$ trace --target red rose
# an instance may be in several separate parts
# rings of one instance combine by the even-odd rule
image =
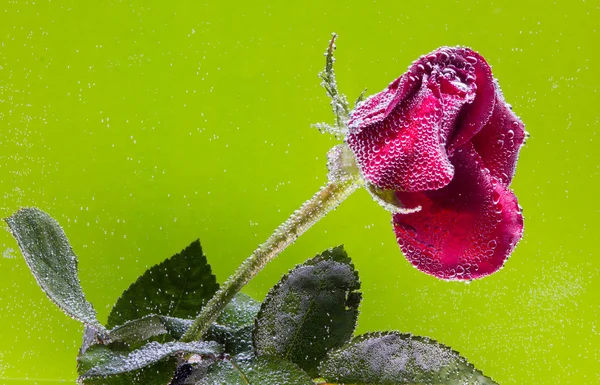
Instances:
[[[519,151],[525,139],[524,125],[507,104],[484,58],[470,49],[443,47],[415,61],[406,73],[390,84],[386,89],[364,101],[351,113],[346,141],[354,153],[363,176],[367,182],[381,189],[393,190],[403,206],[410,208],[421,206],[419,212],[394,214],[393,223],[399,245],[409,261],[420,270],[443,279],[467,280],[486,276],[501,268],[523,233],[523,217],[515,195],[508,187],[514,174]]]

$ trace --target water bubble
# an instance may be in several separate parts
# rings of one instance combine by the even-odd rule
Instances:
[[[501,196],[499,192],[495,190],[494,189],[492,196],[492,201],[494,205],[497,205],[499,203]]]
[[[13,249],[9,247],[2,253],[2,257],[8,259],[12,259],[16,258],[15,254],[14,253],[14,249]]]
[[[476,58],[472,56],[466,56],[466,60],[471,64],[474,65],[478,63],[478,62],[477,58]]]

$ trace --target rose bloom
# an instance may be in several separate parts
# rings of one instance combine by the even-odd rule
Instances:
[[[363,177],[372,187],[393,191],[400,204],[407,208],[421,207],[419,211],[393,214],[393,224],[398,243],[407,259],[419,270],[446,280],[468,280],[488,275],[500,269],[523,234],[523,216],[516,197],[509,187],[515,171],[518,154],[526,136],[523,124],[506,102],[488,64],[482,56],[468,48],[443,47],[413,62],[406,73],[391,83],[386,89],[362,102],[351,113],[346,141],[354,153]]]

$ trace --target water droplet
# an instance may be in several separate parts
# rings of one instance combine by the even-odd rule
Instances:
[[[497,205],[499,202],[501,197],[499,193],[495,190],[494,189],[492,196],[492,201],[494,205]]]

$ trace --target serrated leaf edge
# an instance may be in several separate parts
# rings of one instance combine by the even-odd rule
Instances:
[[[302,263],[296,265],[292,268],[270,289],[261,305],[260,309],[254,319],[254,325],[252,333],[252,345],[254,350],[258,351],[256,344],[256,335],[258,328],[258,322],[264,310],[273,299],[273,295],[289,278],[290,274],[300,267],[305,266],[313,266],[322,261],[330,260],[347,265],[351,268],[357,280],[357,287],[350,293],[356,293],[361,287],[361,282],[357,271],[350,257],[349,257],[342,244],[325,250],[322,252]],[[355,330],[358,322],[358,316],[355,320],[353,329]],[[261,356],[270,356],[268,355],[258,355]]]
[[[107,319],[107,326],[112,315],[116,308],[123,299],[134,286],[138,284],[141,279],[151,270],[166,264],[172,258],[182,253],[193,244],[197,242],[199,245],[201,253],[206,259],[206,265],[208,269],[208,273],[213,277],[215,281],[217,286],[217,290],[219,289],[220,285],[216,277],[212,271],[212,268],[210,264],[206,255],[205,255],[199,238],[197,238],[187,246],[180,251],[165,259],[164,260],[149,267],[132,283],[127,287],[115,302]],[[114,325],[113,329],[114,329],[125,324],[118,325]],[[202,307],[198,308],[198,312],[200,311]],[[172,316],[160,315],[163,316],[170,317]],[[177,317],[171,317],[174,318],[179,318]]]
[[[420,336],[409,333],[405,333],[398,331],[375,331],[362,334],[355,337],[350,341],[342,346],[329,352],[328,351],[328,356],[320,365],[318,374],[323,375],[322,370],[322,365],[326,362],[330,355],[342,350],[355,344],[371,338],[378,338],[390,335],[397,336],[403,338],[407,338],[425,343],[434,343],[449,350],[460,357],[467,365],[471,369],[475,372],[477,372],[484,378],[496,384],[496,382],[490,377],[486,375],[480,370],[476,368],[470,361],[459,352],[447,345],[439,342],[435,339],[424,336]]]

